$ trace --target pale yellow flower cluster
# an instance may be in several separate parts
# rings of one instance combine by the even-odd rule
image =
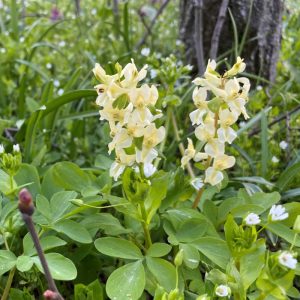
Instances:
[[[100,120],[105,120],[109,122],[110,132],[112,139],[108,146],[109,150],[109,154],[114,150],[116,158],[110,169],[110,175],[116,180],[123,172],[126,167],[130,166],[134,167],[140,164],[144,169],[145,176],[151,176],[155,170],[152,164],[153,160],[157,158],[158,153],[155,147],[165,138],[165,127],[156,128],[154,121],[162,116],[161,111],[155,109],[155,105],[158,99],[158,92],[156,87],[145,84],[138,87],[138,83],[146,77],[147,71],[147,65],[138,71],[133,60],[123,68],[118,63],[116,66],[117,73],[113,75],[107,75],[104,69],[98,63],[93,70],[96,77],[100,82],[96,87],[98,95],[95,103],[100,106]]]
[[[193,100],[197,109],[190,113],[190,118],[193,125],[196,125],[195,134],[198,140],[204,143],[204,152],[197,152],[191,139],[188,139],[188,147],[183,156],[181,162],[183,168],[192,158],[195,162],[206,160],[204,164],[206,168],[204,182],[216,185],[222,181],[224,176],[222,171],[231,167],[235,164],[235,157],[226,155],[225,152],[225,143],[231,144],[238,135],[232,127],[238,118],[242,113],[245,119],[249,119],[245,106],[248,99],[248,94],[250,87],[250,83],[248,79],[244,77],[239,78],[235,77],[238,73],[243,72],[246,66],[242,59],[238,56],[236,64],[222,76],[216,70],[216,64],[215,60],[209,61],[203,78],[197,78],[192,82],[198,86],[194,89],[193,96]],[[208,95],[212,95],[212,99],[208,101]]]

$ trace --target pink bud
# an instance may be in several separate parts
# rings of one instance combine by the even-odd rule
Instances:
[[[50,290],[46,290],[43,295],[46,300],[54,300],[59,299],[58,296],[59,296],[58,293],[54,292]]]
[[[19,204],[18,206],[21,213],[26,214],[31,216],[33,214],[34,210],[33,202],[32,201],[32,197],[29,191],[25,188],[23,188],[19,193]]]

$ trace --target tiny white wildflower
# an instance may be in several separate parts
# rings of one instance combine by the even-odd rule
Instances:
[[[143,48],[141,51],[141,55],[146,56],[148,56],[150,53],[150,49],[148,48]]]
[[[287,149],[288,145],[288,143],[287,142],[283,140],[283,141],[280,142],[279,145],[282,150],[283,150]]]
[[[4,48],[0,48],[0,52],[3,53],[7,52],[6,51],[6,49]]]
[[[93,15],[96,15],[97,13],[97,9],[95,8],[94,7],[91,11],[92,16]]]
[[[51,69],[52,68],[52,64],[51,63],[47,63],[46,66],[47,69]]]
[[[19,144],[15,144],[14,146],[13,144],[13,152],[17,152],[15,153],[20,152],[20,148]]]
[[[155,173],[157,169],[156,168],[153,164],[149,163],[145,163],[147,164],[144,164],[144,174],[146,177],[147,178],[151,176]]]
[[[290,269],[295,269],[297,264],[297,259],[294,258],[292,254],[293,253],[287,252],[289,251],[284,251],[279,255],[278,260],[280,264]]]
[[[63,95],[64,91],[63,89],[59,89],[57,93],[59,96]]]
[[[191,184],[196,190],[200,190],[204,185],[203,180],[200,178],[195,178],[191,181]]]
[[[4,148],[3,144],[0,144],[0,154],[3,154],[5,152],[5,148]]]
[[[217,296],[222,297],[226,297],[230,295],[231,291],[231,289],[226,285],[220,285],[216,288],[215,292]]]
[[[46,110],[46,108],[47,110],[46,105],[42,105],[39,109],[40,110]]]
[[[66,43],[65,41],[60,41],[58,45],[60,46],[58,47],[63,47],[67,44]]]
[[[60,85],[60,84],[59,80],[54,80],[53,84],[54,84],[55,87],[59,87]]]
[[[259,84],[256,88],[257,91],[261,91],[262,90],[262,86],[260,85]]]
[[[42,131],[44,133],[48,132],[46,131],[48,130],[44,128]]]
[[[275,156],[273,156],[271,160],[274,164],[277,164],[279,161],[279,159]]]
[[[246,225],[250,226],[259,224],[261,222],[260,218],[257,214],[253,213],[250,213],[250,215],[249,213],[245,219],[245,221]]]
[[[22,35],[19,40],[20,43],[22,43],[26,40],[25,39]]]
[[[277,221],[287,219],[289,215],[286,211],[284,207],[281,205],[273,205],[270,210],[269,215],[270,216],[272,221]]]
[[[240,129],[241,128],[245,126],[246,124],[246,122],[245,121],[241,121],[239,124]]]
[[[178,46],[182,45],[182,44],[181,40],[176,40],[176,46]]]
[[[150,70],[150,75],[151,79],[155,78],[157,75],[157,71],[153,69]]]
[[[23,119],[19,119],[21,120],[17,120],[15,124],[18,129],[20,129],[23,124],[25,120]]]

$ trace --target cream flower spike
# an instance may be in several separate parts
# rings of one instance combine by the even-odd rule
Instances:
[[[237,132],[232,128],[242,113],[245,119],[249,118],[245,106],[248,100],[248,95],[250,88],[250,80],[244,77],[240,78],[235,78],[236,75],[244,71],[246,66],[242,59],[238,57],[235,64],[222,76],[216,71],[217,63],[213,60],[209,60],[204,74],[202,78],[196,78],[193,82],[196,86],[193,92],[193,100],[197,109],[189,114],[192,125],[196,125],[194,133],[197,139],[201,142],[204,147],[204,153],[197,153],[189,139],[189,145],[182,158],[181,162],[182,168],[192,159],[196,161],[206,158],[204,182],[213,185],[221,183],[224,177],[223,172],[224,170],[232,167],[235,163],[235,158],[225,154],[225,144],[231,144],[237,137]],[[211,95],[211,100],[206,98]]]
[[[98,96],[95,103],[100,106],[100,120],[108,121],[110,128],[110,135],[112,139],[108,146],[108,153],[110,154],[114,151],[116,158],[110,169],[110,175],[116,180],[124,171],[126,167],[142,167],[146,170],[145,175],[150,176],[155,172],[153,161],[158,155],[158,151],[154,148],[165,139],[165,127],[156,128],[154,121],[164,115],[154,107],[159,97],[157,89],[154,85],[150,86],[146,84],[138,86],[139,82],[144,79],[147,73],[147,65],[138,71],[133,60],[123,68],[118,64],[115,65],[117,73],[113,75],[107,75],[104,69],[97,63],[93,71],[100,84],[95,86]]]

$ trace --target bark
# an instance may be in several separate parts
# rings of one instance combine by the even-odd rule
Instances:
[[[199,11],[196,0],[180,0],[181,17],[180,24],[180,35],[186,47],[186,54],[187,62],[195,66],[199,66],[199,61],[197,61],[197,42],[195,39],[195,32],[202,30],[203,57],[205,66],[209,58],[212,45],[213,49],[212,53],[218,56],[232,50],[226,57],[235,59],[233,25],[228,10],[230,10],[236,23],[239,43],[242,41],[244,32],[247,27],[248,20],[250,20],[244,46],[240,56],[244,58],[247,65],[247,72],[261,76],[273,82],[276,75],[276,65],[279,55],[281,36],[283,5],[283,0],[231,0],[227,1],[215,0],[203,0],[202,5],[202,28],[195,28],[195,23],[196,15]],[[252,2],[252,12],[250,15]],[[224,16],[224,7],[226,11]],[[222,18],[220,23],[219,17]]]

